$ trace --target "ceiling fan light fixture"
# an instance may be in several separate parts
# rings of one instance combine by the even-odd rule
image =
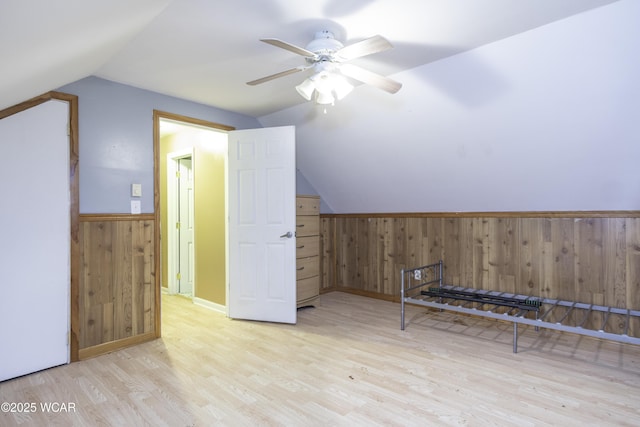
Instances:
[[[336,100],[341,100],[353,90],[353,85],[350,84],[345,77],[334,72],[321,71],[304,80],[301,84],[297,85],[296,89],[301,96],[307,100],[312,100],[315,91],[315,99],[316,103],[321,105],[334,104]]]
[[[316,103],[322,105],[333,105],[335,101],[335,99],[331,92],[322,92],[318,91],[317,94],[316,99]]]
[[[353,90],[354,86],[349,83],[346,78],[340,75],[333,75],[333,92],[335,93],[337,100],[341,100]]]
[[[332,73],[327,72],[323,71],[315,74],[310,78],[314,83],[315,87],[318,92],[329,93],[333,90],[333,84]]]
[[[296,86],[296,89],[299,94],[308,101],[311,100],[313,93],[315,89],[315,85],[313,81],[311,79],[307,78],[300,84]]]

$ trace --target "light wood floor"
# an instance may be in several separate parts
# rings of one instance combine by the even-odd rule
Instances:
[[[0,402],[72,402],[77,410],[72,413],[0,413],[0,425],[155,426],[313,426],[432,425],[469,426],[506,425],[531,426],[640,425],[640,346],[613,343],[567,334],[522,327],[518,354],[511,353],[512,324],[431,311],[415,306],[408,307],[408,326],[404,332],[399,330],[399,304],[336,292],[321,296],[321,307],[300,310],[297,326],[231,320],[222,315],[194,305],[182,297],[163,296],[163,338],[103,356],[0,383]]]

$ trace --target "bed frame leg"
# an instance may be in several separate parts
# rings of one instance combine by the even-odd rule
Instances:
[[[401,331],[405,331],[405,303],[404,299],[405,293],[405,272],[403,268],[401,271],[401,298],[400,296],[401,302]]]
[[[513,353],[517,353],[517,348],[518,330],[518,324],[515,322],[513,322]]]

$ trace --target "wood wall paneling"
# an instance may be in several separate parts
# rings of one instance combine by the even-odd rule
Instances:
[[[80,237],[81,246],[80,309],[80,354],[95,354],[87,349],[113,342],[130,340],[139,336],[154,337],[155,328],[156,304],[154,246],[154,219],[128,215],[110,216],[81,216]],[[114,346],[109,346],[105,349],[112,350]]]
[[[445,260],[444,280],[450,284],[625,308],[640,309],[640,212],[613,213],[609,216],[600,211],[591,216],[583,213],[568,213],[545,216],[535,213],[491,214],[391,215],[322,215],[320,224],[322,257],[321,288],[325,291],[337,289],[388,299],[400,299],[400,270]],[[613,316],[606,326],[618,331],[624,326],[624,319]],[[592,315],[585,326],[601,326],[602,316]],[[640,332],[640,325],[631,325],[633,330]],[[576,323],[582,319],[570,318]]]
[[[619,256],[627,258],[624,266],[619,266],[619,275],[626,278],[622,283],[626,283],[626,287],[621,285],[615,299],[626,300],[626,306],[636,308],[640,307],[640,219],[636,218],[632,225],[628,222],[626,223],[624,253]],[[640,320],[636,320],[631,326],[632,331],[636,333],[640,330]],[[622,295],[622,290],[626,291],[624,299],[622,296],[618,297],[617,295]]]
[[[335,289],[335,285],[334,278],[336,277],[335,268],[336,265],[335,252],[332,245],[335,239],[335,220],[330,219],[320,220],[319,231],[320,229],[320,251],[320,292],[328,292]]]

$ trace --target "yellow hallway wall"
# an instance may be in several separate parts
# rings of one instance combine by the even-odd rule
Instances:
[[[167,184],[167,169],[166,158],[168,153],[193,148],[195,216],[194,220],[195,236],[195,297],[224,306],[226,302],[225,215],[225,156],[227,144],[227,133],[198,127],[185,126],[186,130],[176,133],[162,135],[160,141],[160,169],[162,236],[168,236],[166,188]],[[167,287],[167,239],[163,238],[161,243],[162,259],[162,286]]]

